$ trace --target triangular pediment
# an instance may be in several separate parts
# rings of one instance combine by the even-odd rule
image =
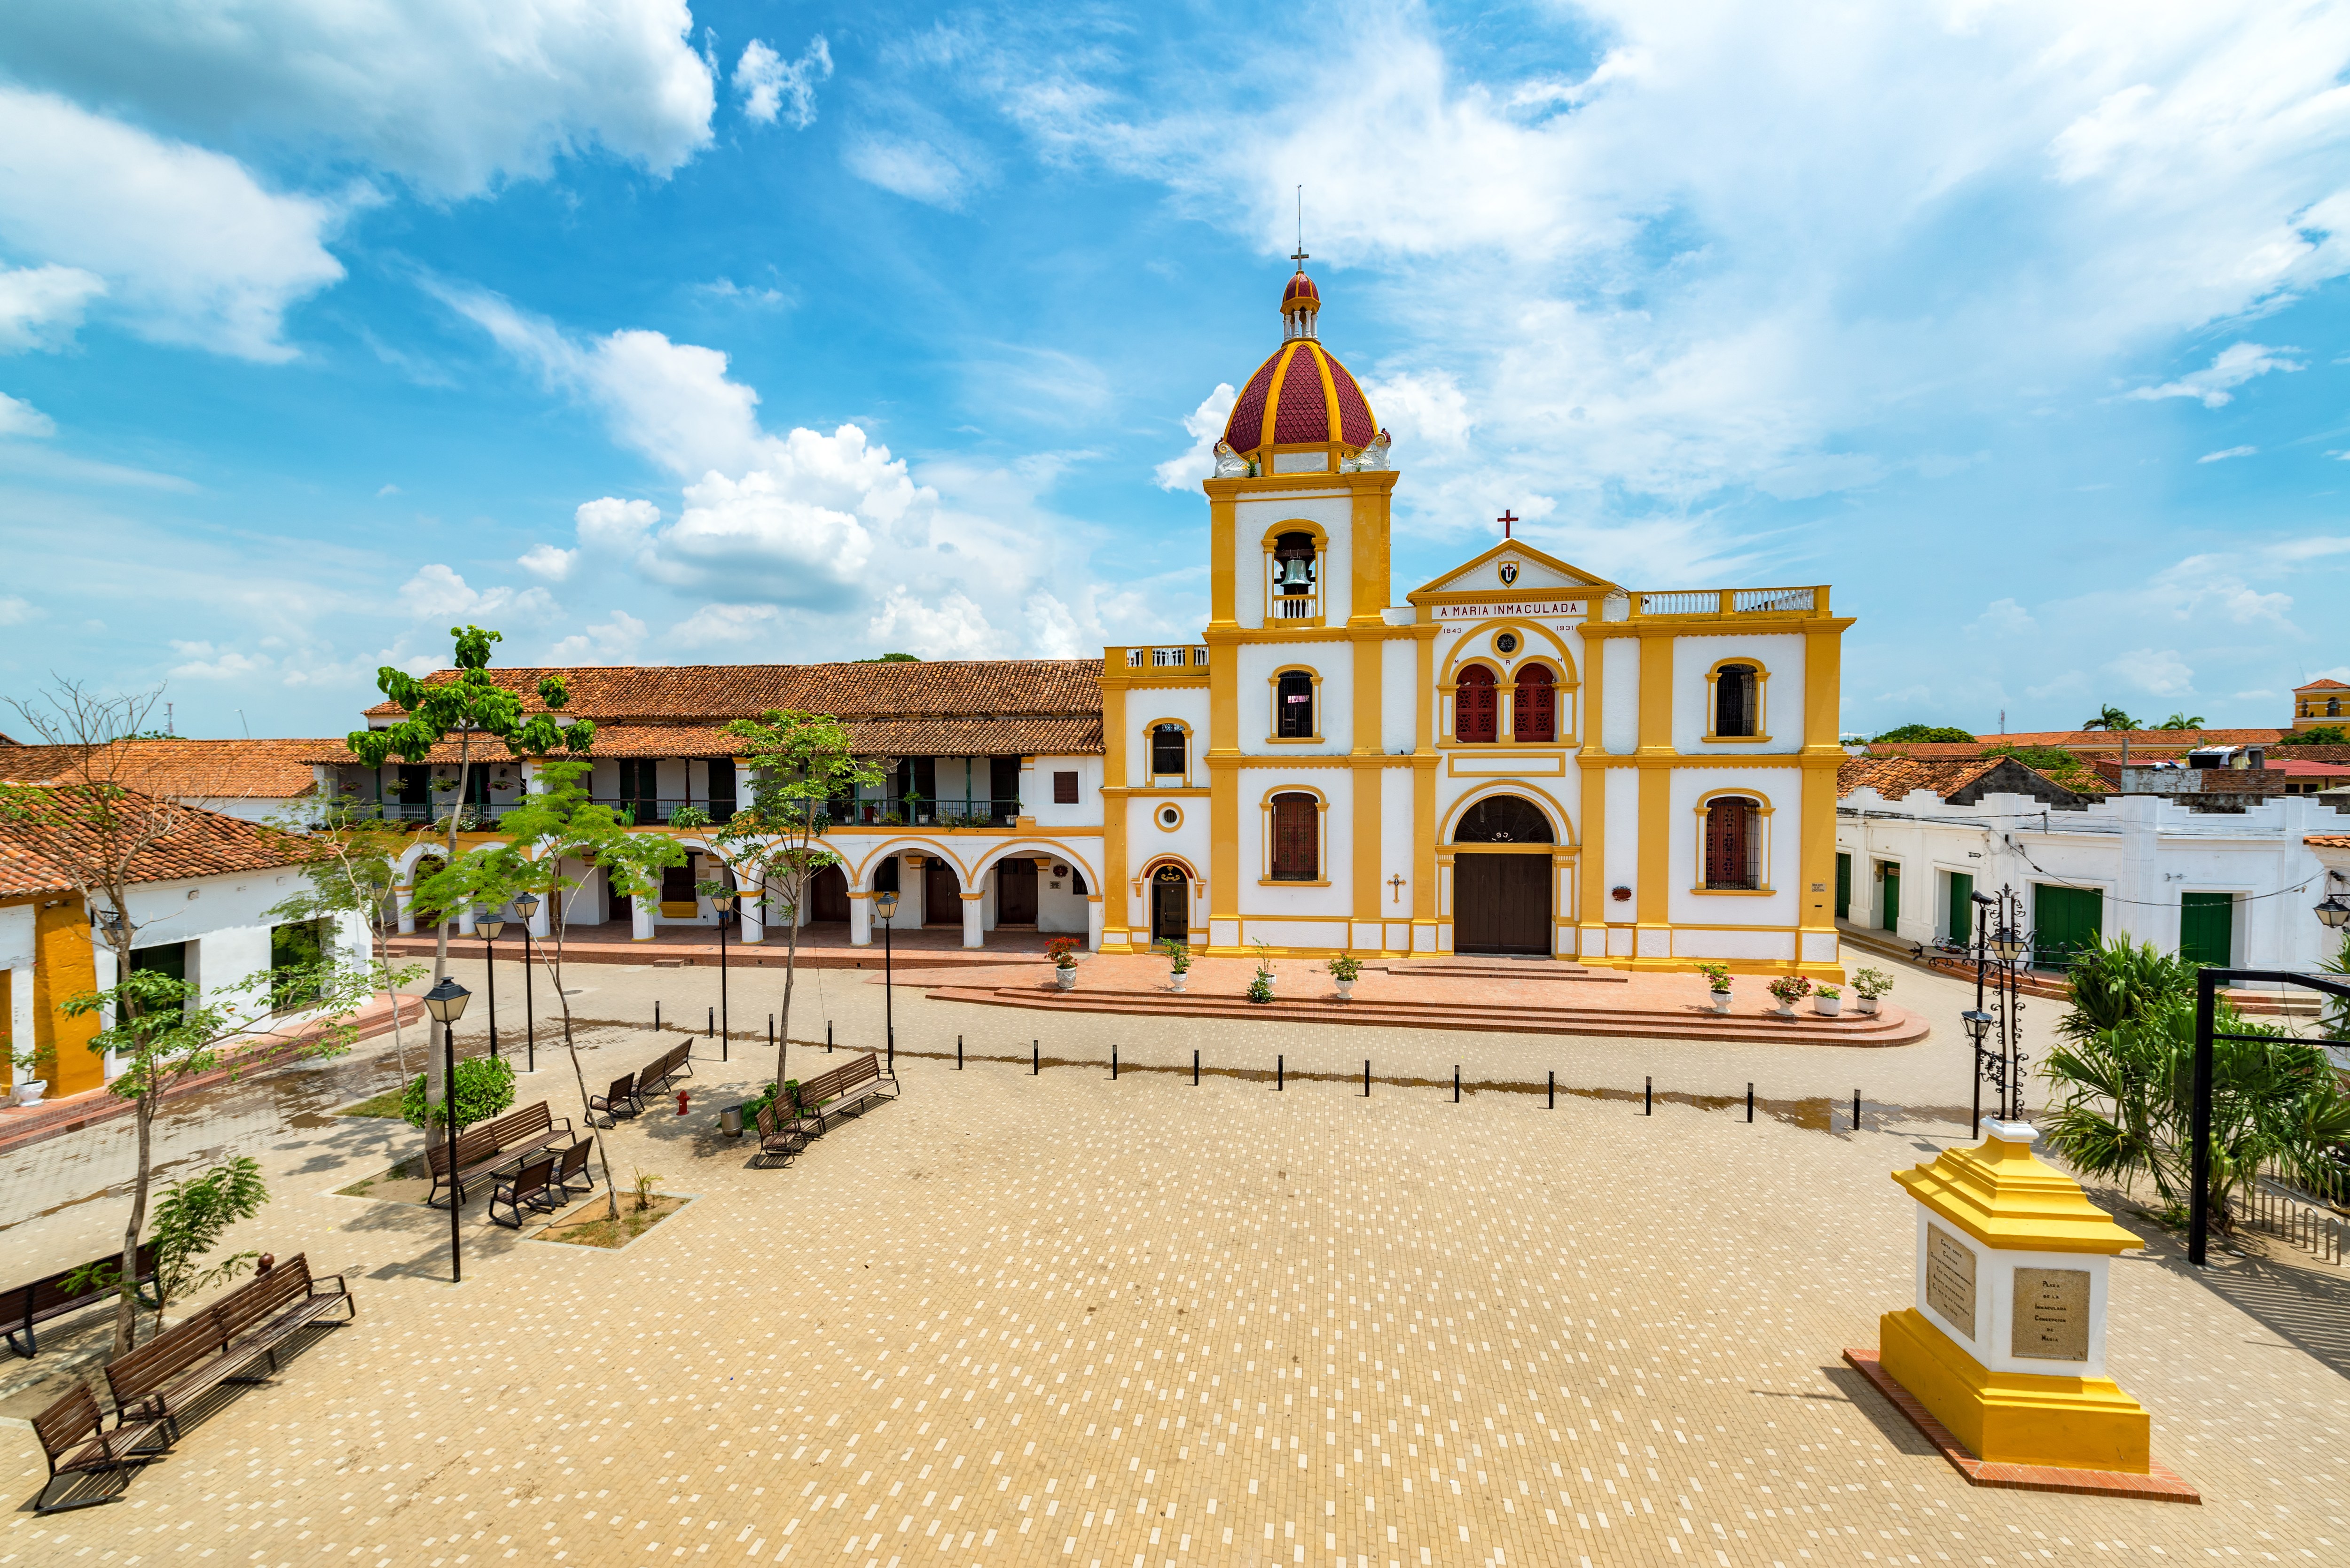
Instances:
[[[1534,548],[1522,541],[1506,540],[1406,596],[1409,602],[1468,595],[1500,597],[1533,593],[1606,594],[1619,591],[1614,584]]]

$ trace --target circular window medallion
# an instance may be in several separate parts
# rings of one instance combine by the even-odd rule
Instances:
[[[1180,827],[1184,820],[1180,806],[1171,803],[1161,803],[1155,814],[1156,824],[1163,830],[1171,831]]]
[[[1052,875],[1057,877],[1066,877],[1069,874],[1069,867],[1065,864],[1055,864],[1052,868]]]
[[[1513,633],[1503,632],[1496,639],[1496,649],[1504,655],[1513,653],[1519,647],[1519,640]]]

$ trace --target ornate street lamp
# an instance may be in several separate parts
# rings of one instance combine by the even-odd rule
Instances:
[[[899,901],[899,893],[894,890],[884,890],[876,895],[875,903],[884,923],[885,949],[885,1040],[890,1071],[894,1074],[894,1025],[892,1005],[892,980],[890,941],[893,917]]]
[[[722,1049],[722,1062],[728,1060],[730,1033],[727,978],[727,936],[732,912],[739,896],[738,890],[713,891],[709,897],[718,918],[718,931],[721,952],[721,979],[720,1034]]]
[[[498,1060],[499,1051],[495,1015],[494,942],[502,932],[504,925],[503,915],[495,909],[478,909],[475,916],[475,929],[484,941],[484,968],[488,1003],[489,1052],[492,1061]]]
[[[515,896],[512,904],[521,918],[525,951],[525,998],[527,1071],[536,1073],[535,1002],[531,926],[541,901],[535,894],[526,891]]]
[[[456,1059],[452,1026],[464,1011],[471,993],[452,977],[444,976],[422,997],[429,1015],[442,1024],[444,1033],[444,1082],[442,1133],[451,1195],[451,1254],[452,1282],[462,1282],[461,1219],[462,1188],[457,1184],[456,1134],[457,1107]]]
[[[2330,929],[2340,929],[2350,923],[2350,903],[2345,903],[2340,895],[2331,890],[2332,882],[2342,877],[2343,873],[2328,870],[2328,895],[2314,907],[2314,912],[2324,926]]]

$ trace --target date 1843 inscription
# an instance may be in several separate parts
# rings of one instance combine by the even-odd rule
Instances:
[[[1939,1226],[1928,1225],[1925,1293],[1929,1305],[1948,1323],[1958,1327],[1971,1340],[1976,1334],[1976,1253]]]
[[[2015,1271],[2012,1354],[2020,1358],[2086,1361],[2088,1352],[2090,1274],[2087,1271],[2020,1267]]]

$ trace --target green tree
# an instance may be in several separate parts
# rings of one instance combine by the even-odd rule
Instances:
[[[2075,753],[2063,747],[2025,745],[2011,741],[1986,744],[1981,754],[1986,757],[2009,756],[2069,787],[2095,786],[2098,782],[2094,771]]]
[[[2350,1040],[2350,1001],[2328,995],[2326,999],[2321,1023],[2329,1037],[2337,1040]],[[2337,953],[2319,965],[2322,972],[2350,979],[2350,931],[2345,931]]]
[[[881,780],[881,769],[854,754],[847,727],[832,716],[794,710],[774,710],[755,720],[735,719],[726,729],[742,742],[752,774],[750,805],[738,810],[718,837],[722,855],[741,877],[762,887],[769,903],[779,904],[786,930],[786,960],[775,1083],[785,1083],[800,914],[806,908],[812,879],[826,867],[839,864],[839,857],[823,846],[835,799]]]
[[[2289,732],[2281,736],[2276,744],[2286,746],[2302,745],[2350,746],[2350,725],[2316,725],[2305,730]]]
[[[2102,705],[2097,714],[2082,724],[2082,730],[2101,730],[2124,732],[2139,731],[2143,726],[2122,710],[2110,704]]]
[[[400,825],[331,806],[323,816],[309,815],[272,825],[290,831],[298,826],[309,828],[313,857],[305,864],[306,887],[265,912],[265,919],[290,922],[355,917],[366,926],[371,938],[369,964],[374,984],[391,1007],[391,1027],[398,1071],[404,1079],[408,1075],[399,989],[424,972],[422,965],[394,966],[388,943],[397,928],[390,901],[398,878],[397,859],[409,842],[409,833]]]
[[[489,742],[497,742],[512,758],[540,756],[560,750],[584,753],[592,742],[595,726],[585,719],[561,727],[552,715],[568,703],[567,688],[558,674],[541,679],[536,692],[547,711],[525,717],[523,697],[499,685],[489,672],[491,651],[502,634],[470,625],[452,629],[455,678],[442,682],[422,681],[390,665],[379,668],[378,689],[410,717],[391,727],[351,732],[346,743],[366,767],[380,768],[395,753],[411,763],[423,763],[453,734],[457,739],[456,776],[461,791],[477,744],[487,758]],[[433,899],[421,885],[419,900],[434,920],[437,940],[432,976],[436,984],[444,975],[456,905]],[[444,824],[446,860],[454,863],[464,811],[452,806]],[[440,1054],[427,1050],[427,1075],[437,1099],[442,1065]]]
[[[538,766],[538,788],[503,819],[503,843],[481,846],[456,859],[432,880],[431,893],[441,908],[458,909],[467,903],[499,908],[525,891],[544,899],[551,939],[535,944],[536,958],[549,975],[562,1011],[563,1037],[579,1096],[583,1122],[592,1130],[606,1183],[608,1218],[619,1218],[608,1157],[588,1106],[588,1090],[576,1040],[574,1017],[564,977],[569,897],[582,879],[566,872],[567,864],[604,870],[615,892],[639,899],[655,895],[663,867],[684,863],[685,852],[666,833],[629,831],[610,806],[593,803],[585,785],[592,763],[577,756],[547,759]]]
[[[2205,724],[2202,716],[2188,716],[2176,711],[2154,728],[2165,731],[2200,731]]]
[[[2068,972],[2072,1008],[2059,1024],[2059,1032],[2071,1039],[2083,1039],[2133,1023],[2166,1002],[2194,998],[2199,964],[2117,934],[2106,935],[2078,951]]]
[[[235,1157],[197,1177],[168,1183],[157,1199],[151,1238],[157,1251],[157,1299],[161,1308],[213,1284],[233,1280],[259,1257],[256,1251],[238,1252],[208,1268],[202,1263],[233,1223],[255,1217],[269,1198],[257,1163],[248,1157]]]
[[[1913,722],[1898,726],[1871,738],[1871,743],[1971,743],[1978,738],[1971,732],[1961,728]]]
[[[426,1078],[420,1073],[411,1080],[401,1100],[401,1115],[410,1125],[421,1128],[441,1127],[448,1118],[449,1101],[453,1100],[459,1130],[502,1115],[512,1106],[515,1096],[515,1072],[510,1061],[484,1056],[460,1059],[455,1073],[455,1095],[441,1100],[429,1099]]]

